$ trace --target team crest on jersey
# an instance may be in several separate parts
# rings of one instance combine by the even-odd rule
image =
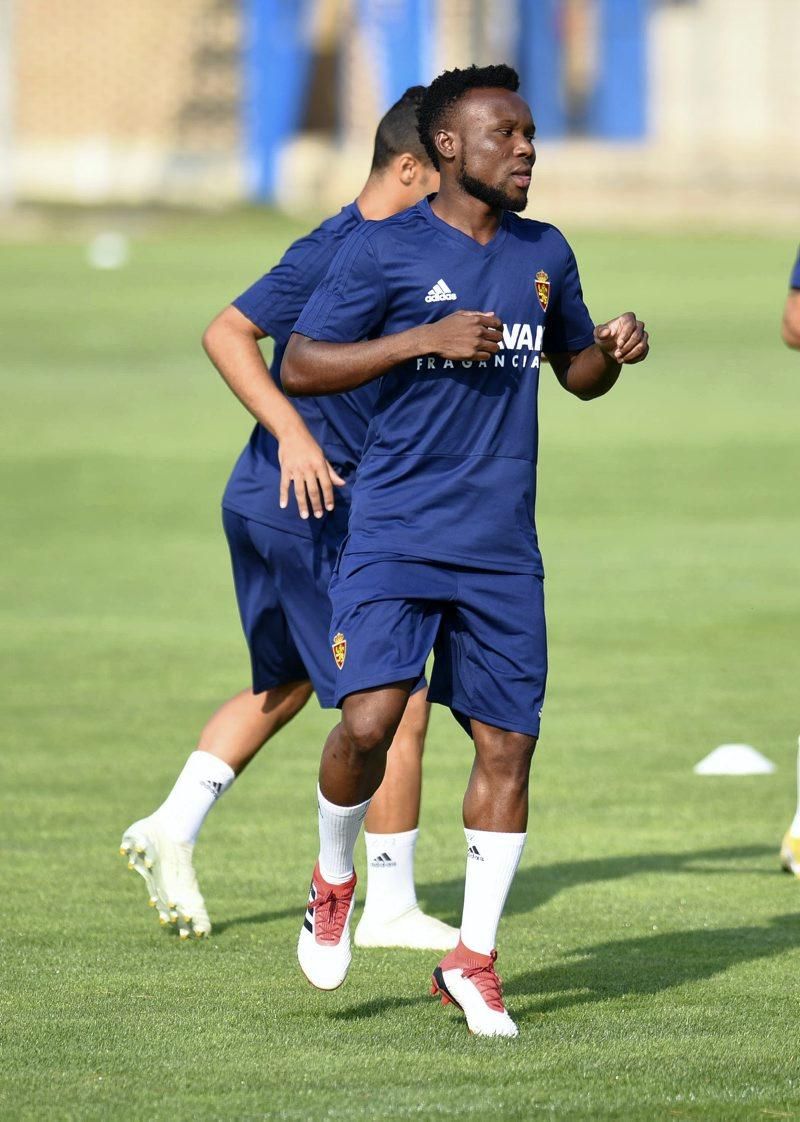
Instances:
[[[535,280],[535,288],[539,302],[542,308],[546,313],[549,302],[550,290],[550,282],[548,274],[543,270],[539,270],[536,275]]]
[[[347,643],[343,633],[339,632],[333,637],[332,648],[333,656],[338,669],[342,669],[345,661],[347,649]]]

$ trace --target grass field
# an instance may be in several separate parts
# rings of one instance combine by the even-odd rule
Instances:
[[[262,213],[161,225],[134,243],[131,264],[117,273],[92,272],[71,240],[2,247],[2,682],[3,694],[0,1114],[4,1118],[531,1119],[800,1118],[800,885],[777,871],[777,844],[793,810],[800,679],[800,357],[782,349],[777,328],[794,244],[742,236],[681,238],[572,232],[590,305],[597,319],[632,307],[649,322],[654,352],[603,401],[582,406],[544,378],[539,523],[547,574],[552,679],[537,760],[531,837],[501,928],[499,965],[522,1036],[514,1043],[470,1039],[459,1016],[425,996],[434,954],[357,952],[347,985],[332,995],[317,994],[299,976],[293,949],[316,845],[313,788],[320,743],[332,720],[313,705],[259,759],[210,817],[196,859],[216,930],[208,942],[182,945],[145,909],[143,888],[116,854],[121,830],[161,800],[211,709],[248,680],[217,507],[221,489],[250,425],[198,348],[201,330],[213,313],[272,262],[299,227]],[[464,858],[459,805],[472,750],[448,713],[433,714],[417,875],[424,906],[457,922]],[[779,764],[773,777],[697,779],[692,765],[720,742],[749,741]]]

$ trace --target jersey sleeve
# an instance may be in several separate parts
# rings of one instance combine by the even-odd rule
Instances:
[[[341,343],[358,341],[378,335],[386,313],[386,287],[384,277],[370,240],[360,230],[354,232],[343,244],[331,264],[325,277],[310,297],[293,328],[295,332],[316,340]]]
[[[313,234],[291,245],[278,264],[232,301],[233,305],[254,324],[278,342],[285,344],[308,295],[308,266],[318,249]]]
[[[576,259],[569,245],[565,242],[566,257],[560,282],[555,288],[554,299],[547,313],[543,343],[545,353],[578,352],[594,343],[594,324],[584,302]]]
[[[795,289],[800,289],[800,251],[798,254],[790,279],[790,288]]]

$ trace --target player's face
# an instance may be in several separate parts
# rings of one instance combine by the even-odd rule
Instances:
[[[468,193],[493,207],[519,212],[525,209],[536,155],[534,145],[535,127],[528,104],[515,92],[497,89],[476,89],[468,92],[458,105],[456,169],[459,184]]]

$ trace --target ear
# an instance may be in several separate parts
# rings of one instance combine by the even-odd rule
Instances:
[[[455,157],[458,145],[458,140],[455,134],[449,130],[439,129],[434,135],[434,144],[442,160],[446,162],[452,161]]]
[[[402,184],[406,187],[411,186],[419,174],[420,168],[419,161],[411,153],[402,153],[397,159],[397,174]]]

